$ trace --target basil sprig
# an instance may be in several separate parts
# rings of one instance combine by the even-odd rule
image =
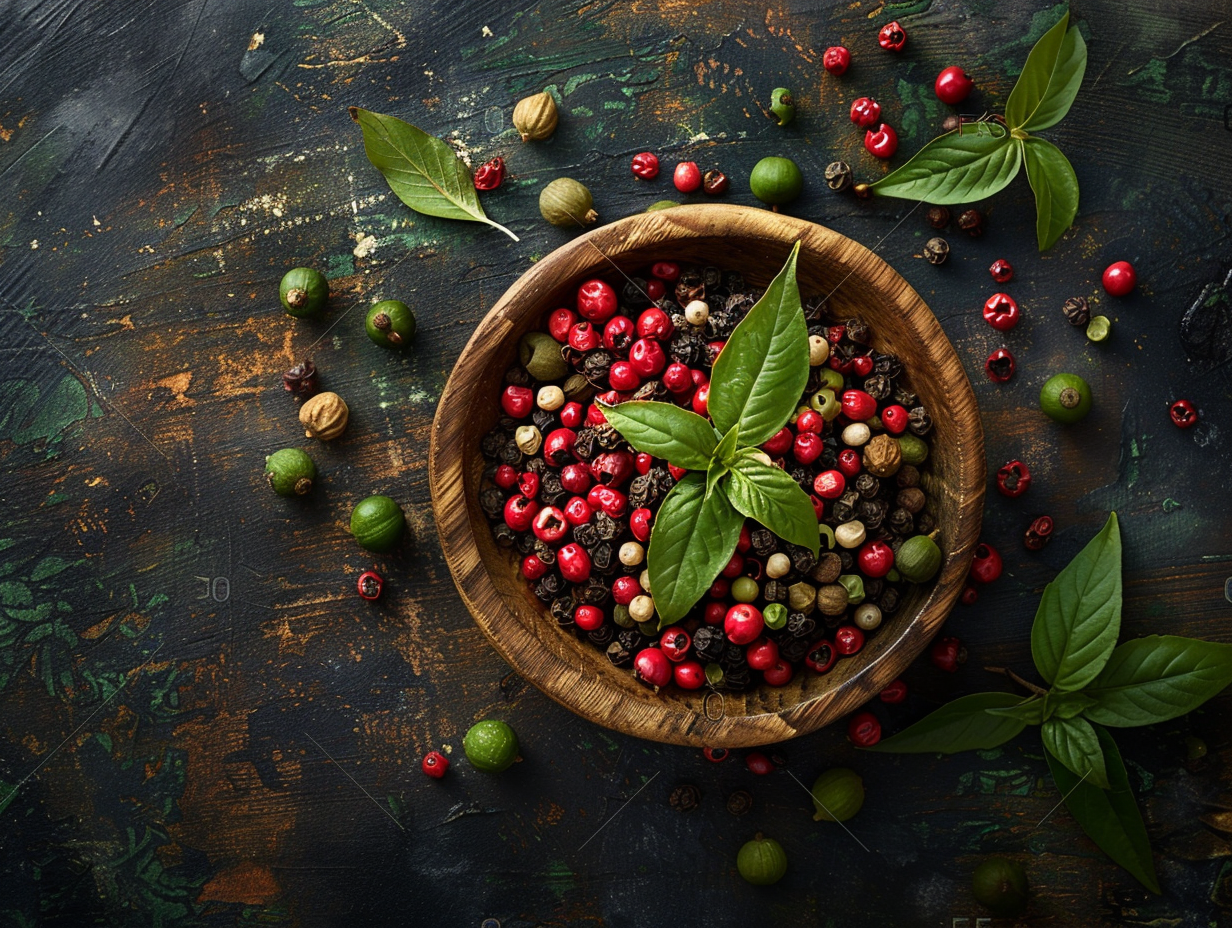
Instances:
[[[689,471],[667,495],[655,518],[647,557],[651,591],[661,628],[682,620],[732,558],[745,517],[755,520],[785,540],[808,548],[816,555],[819,545],[819,524],[808,495],[758,448],[784,426],[796,409],[808,379],[808,335],[796,280],[797,242],[780,272],[732,333],[713,368],[708,401],[710,420],[668,402],[636,401],[601,407],[608,421],[632,447]]]
[[[1113,859],[1152,891],[1160,891],[1145,827],[1133,796],[1119,751],[1106,727],[1142,727],[1191,712],[1232,683],[1232,645],[1173,636],[1151,636],[1116,644],[1120,628],[1122,587],[1119,525],[1114,511],[1103,528],[1045,589],[1030,634],[1036,669],[1052,688],[1025,699],[999,692],[971,694],[951,702],[869,750],[900,753],[945,753],[998,747],[1030,725],[1039,725],[1049,767],[1067,806],[1085,832]]]
[[[1004,118],[961,124],[958,129],[932,140],[906,163],[869,187],[875,194],[949,205],[990,197],[1008,185],[1025,164],[1028,180],[1036,198],[1038,247],[1041,252],[1052,246],[1071,225],[1078,209],[1079,195],[1077,178],[1069,162],[1056,146],[1029,133],[1055,126],[1068,112],[1082,83],[1087,61],[1086,44],[1077,28],[1069,28],[1069,11],[1034,45],[1007,102]]]

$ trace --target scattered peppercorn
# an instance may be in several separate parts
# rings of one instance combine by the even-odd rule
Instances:
[[[906,30],[896,21],[892,21],[881,28],[878,34],[879,45],[884,49],[895,52],[901,52],[905,46],[907,39]]]
[[[881,738],[881,723],[874,714],[868,711],[862,711],[852,716],[848,725],[848,738],[859,747],[870,747],[878,743]]]
[[[888,704],[899,704],[905,701],[908,692],[906,684],[900,679],[894,679],[879,695],[881,701]]]
[[[1020,313],[1018,305],[1014,299],[1005,293],[996,293],[987,299],[983,308],[983,318],[991,326],[999,331],[1007,331],[1016,326],[1019,320]]]
[[[840,76],[848,70],[851,62],[851,55],[849,50],[842,46],[834,46],[826,49],[822,58],[823,68],[830,74]]]
[[[933,642],[930,651],[930,660],[937,668],[949,673],[955,673],[967,659],[967,652],[960,639],[953,637],[942,637]]]
[[[873,196],[869,183],[858,183],[853,186],[853,191],[858,199],[869,199]]]
[[[985,365],[986,372],[991,380],[997,383],[1007,383],[1013,376],[1016,368],[1014,356],[1005,347],[994,350],[989,356]]]
[[[554,226],[565,228],[591,225],[598,220],[599,215],[593,208],[593,196],[587,187],[579,182],[563,176],[552,181],[544,187],[539,196],[539,208],[544,219]]]
[[[949,243],[946,239],[939,237],[932,237],[925,243],[923,251],[924,256],[928,262],[934,265],[941,265],[945,263],[949,257],[950,249]]]
[[[983,234],[985,227],[985,219],[981,212],[975,209],[968,209],[961,213],[957,220],[958,227],[972,237],[978,237]]]
[[[1000,467],[996,474],[996,484],[999,491],[1004,495],[1011,498],[1016,498],[1026,492],[1031,482],[1031,473],[1025,464],[1018,460],[1013,460]]]
[[[956,115],[950,114],[945,117],[942,122],[942,128],[943,132],[948,133],[958,130],[962,124],[962,118]]]
[[[668,801],[670,806],[677,811],[682,812],[690,811],[698,807],[702,795],[700,789],[694,784],[683,784],[675,787],[670,793]]]
[[[1096,315],[1091,318],[1086,329],[1086,337],[1091,341],[1097,343],[1103,342],[1109,337],[1111,330],[1111,322],[1105,315]]]
[[[760,200],[775,207],[792,202],[800,195],[804,186],[804,177],[796,163],[788,158],[772,156],[761,159],[754,167],[750,175],[749,181],[751,192]]]
[[[771,103],[770,108],[773,118],[777,119],[779,127],[784,127],[790,124],[795,118],[794,98],[790,90],[786,88],[780,87],[774,89],[771,94]]]
[[[961,67],[951,66],[940,71],[934,83],[934,91],[939,100],[950,105],[955,105],[962,102],[970,93],[974,86],[972,79]]]
[[[944,228],[949,224],[951,217],[951,213],[947,206],[931,206],[926,214],[926,218],[929,225],[935,229],[940,229]]]
[[[1174,425],[1182,429],[1187,429],[1196,424],[1199,418],[1198,412],[1194,405],[1188,399],[1179,399],[1169,405],[1169,416]]]
[[[976,547],[970,570],[970,578],[978,583],[985,584],[993,582],[1001,576],[1002,570],[1002,559],[996,549],[988,543],[982,542]]]
[[[753,802],[753,797],[749,792],[742,790],[736,790],[728,796],[725,806],[728,812],[735,816],[741,816],[746,814],[752,810]]]
[[[746,757],[746,764],[751,773],[761,776],[767,775],[775,771],[775,765],[766,755],[760,752],[755,751],[749,753]]]
[[[633,157],[631,164],[632,173],[641,180],[652,180],[658,176],[660,168],[659,158],[651,152],[641,152]]]
[[[850,110],[850,120],[860,128],[869,129],[880,121],[881,108],[878,102],[870,97],[861,97],[853,101]]]
[[[1032,521],[1024,535],[1024,543],[1028,550],[1037,551],[1042,549],[1051,538],[1054,526],[1053,520],[1048,516],[1041,516]]]
[[[891,157],[896,153],[898,145],[898,138],[894,129],[887,123],[883,122],[866,131],[864,141],[865,149],[878,158],[887,159]]]
[[[555,99],[545,91],[521,99],[515,106],[512,116],[513,125],[518,131],[523,142],[545,140],[553,134],[558,124],[559,114]]]
[[[968,585],[964,587],[960,597],[961,605],[968,606],[974,605],[978,598],[978,592],[975,587]]]
[[[449,759],[442,754],[436,751],[430,751],[422,758],[421,765],[422,772],[428,776],[435,779],[440,779],[444,777],[450,765]]]
[[[729,755],[729,751],[725,748],[712,748],[708,747],[703,749],[703,755],[709,761],[717,763],[726,760]]]
[[[1105,290],[1109,295],[1119,297],[1125,296],[1132,292],[1136,285],[1136,271],[1128,261],[1118,261],[1109,265],[1102,274],[1102,283]]]
[[[717,169],[713,169],[706,172],[703,179],[703,190],[707,195],[716,196],[722,195],[728,191],[730,184],[729,180],[726,175]]]
[[[474,187],[480,191],[490,191],[500,187],[504,178],[506,167],[503,158],[498,156],[482,164],[476,171],[473,178]]]
[[[291,393],[298,400],[309,399],[318,392],[318,378],[315,366],[310,358],[305,358],[303,361],[293,366],[282,375],[285,390]]]
[[[361,598],[370,601],[374,601],[380,598],[383,587],[383,579],[376,571],[369,570],[364,572],[359,576],[357,584],[358,592]]]
[[[683,193],[690,193],[696,191],[702,184],[702,176],[700,170],[695,162],[687,161],[677,164],[673,174],[673,183],[678,190]]]
[[[989,272],[992,279],[998,283],[1006,283],[1012,280],[1014,274],[1014,270],[1010,262],[1004,259],[998,259],[989,267]]]
[[[835,161],[827,165],[824,174],[825,181],[830,190],[841,192],[852,186],[853,180],[852,170],[845,161]]]
[[[1075,326],[1084,326],[1090,321],[1089,301],[1084,297],[1076,296],[1067,299],[1063,305],[1062,311],[1069,323]]]

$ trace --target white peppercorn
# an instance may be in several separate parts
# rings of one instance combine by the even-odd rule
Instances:
[[[710,311],[707,303],[701,300],[692,300],[685,307],[684,313],[686,320],[690,325],[697,326],[704,325],[708,319]]]
[[[861,545],[866,540],[866,532],[864,524],[856,519],[844,523],[835,528],[835,538],[839,545],[845,548],[852,549]]]
[[[877,605],[870,603],[864,603],[855,608],[853,620],[856,626],[865,631],[875,630],[882,622],[882,614]]]
[[[641,563],[644,559],[644,547],[639,543],[634,541],[630,541],[623,544],[620,548],[618,556],[621,563],[626,566],[635,566]]]
[[[842,441],[848,446],[853,448],[860,447],[867,443],[871,437],[871,431],[868,425],[862,422],[857,422],[849,425],[844,429],[841,435]]]
[[[766,575],[770,578],[775,579],[782,577],[789,573],[792,565],[788,556],[780,552],[776,552],[767,559],[765,566]]]
[[[551,385],[540,387],[537,396],[537,404],[539,408],[548,411],[554,411],[561,408],[565,402],[565,395],[563,390],[559,386]]]
[[[648,595],[643,594],[635,597],[628,606],[630,616],[634,621],[639,623],[648,621],[653,618],[655,609],[652,597]]]
[[[809,337],[809,364],[814,367],[822,365],[828,360],[830,353],[830,348],[828,340],[820,335],[813,335]]]

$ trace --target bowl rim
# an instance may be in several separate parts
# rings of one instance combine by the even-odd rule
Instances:
[[[969,560],[980,533],[986,478],[982,426],[973,390],[954,349],[928,305],[903,278],[871,250],[826,226],[756,208],[724,204],[697,204],[633,215],[577,236],[537,261],[507,289],[483,318],[459,356],[441,394],[430,435],[429,485],[441,548],[464,605],[497,652],[517,672],[559,704],[586,719],[612,729],[652,740],[685,745],[739,747],[769,744],[806,734],[861,706],[898,676],[936,634],[960,595]],[[763,239],[776,246],[802,239],[810,251],[843,253],[833,258],[844,274],[839,284],[858,272],[893,284],[892,300],[909,323],[930,336],[931,350],[943,356],[947,372],[954,378],[954,403],[970,410],[970,426],[958,448],[957,485],[952,488],[959,510],[957,542],[946,554],[939,577],[911,621],[902,623],[895,644],[832,691],[814,695],[774,712],[711,719],[685,708],[673,699],[650,704],[624,698],[598,676],[571,662],[515,620],[484,563],[466,500],[466,457],[462,452],[467,414],[476,381],[463,382],[458,370],[494,353],[498,344],[516,328],[526,302],[551,289],[560,277],[576,275],[578,252],[592,252],[596,268],[606,257],[609,270],[623,253],[655,241],[665,244],[712,237],[726,225],[738,237]]]

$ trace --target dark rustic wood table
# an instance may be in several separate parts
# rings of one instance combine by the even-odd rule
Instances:
[[[876,95],[902,136],[901,164],[947,115],[930,86],[943,65],[966,66],[979,87],[963,111],[1000,110],[1030,45],[1061,12],[1049,2],[741,3],[403,3],[390,0],[298,0],[294,3],[15,0],[0,10],[0,775],[0,925],[40,925],[505,925],[805,924],[969,928],[988,923],[970,895],[969,872],[989,852],[1022,859],[1036,890],[1024,925],[1232,925],[1232,694],[1172,723],[1125,732],[1120,739],[1154,844],[1165,893],[1149,895],[1080,833],[1059,799],[1036,741],[1024,735],[1001,750],[943,758],[857,755],[838,726],[780,746],[786,770],[755,778],[738,757],[715,766],[695,751],[627,738],[576,719],[508,670],[465,614],[435,540],[424,458],[436,400],[463,344],[489,306],[532,262],[570,237],[538,218],[537,191],[561,174],[587,182],[607,220],[674,194],[669,180],[634,182],[628,159],[641,149],[722,168],[734,179],[729,201],[753,205],[747,174],[762,155],[790,155],[807,173],[806,195],[790,210],[872,245],[927,298],[967,366],[982,408],[990,469],[1015,456],[1031,464],[1036,481],[1018,501],[989,493],[983,535],[1005,553],[1006,576],[947,622],[973,658],[953,677],[920,660],[907,675],[908,704],[875,709],[893,727],[958,694],[999,685],[983,665],[1030,671],[1028,631],[1040,589],[1116,508],[1126,548],[1125,636],[1169,632],[1232,641],[1232,406],[1232,12],[1227,1],[1138,4],[1084,0],[1073,9],[1091,48],[1086,80],[1070,117],[1048,134],[1073,160],[1083,191],[1077,224],[1052,251],[1037,255],[1025,177],[987,203],[988,234],[973,240],[951,229],[952,260],[936,269],[919,257],[930,231],[912,204],[832,195],[820,180],[825,163],[842,156],[868,177],[879,171],[845,115],[854,96]],[[395,114],[451,141],[473,164],[503,154],[512,176],[484,205],[523,239],[410,213],[367,162],[348,104]],[[260,475],[265,454],[303,439],[280,372],[308,352],[353,411],[345,438],[315,450],[323,477],[311,502],[292,506],[270,494]],[[485,715],[510,720],[522,739],[524,761],[497,778],[458,762],[440,783],[417,770],[426,749],[459,750],[466,727]],[[1007,337],[1020,369],[1008,386],[988,382],[982,361],[1002,340],[979,319],[997,257],[1010,259],[1026,321]],[[380,491],[406,506],[414,539],[393,556],[370,559],[347,536],[350,505]],[[869,799],[846,833],[813,820],[803,782],[840,763],[864,775]],[[1059,429],[1037,411],[1038,385],[1062,368],[1083,373],[1096,391],[1095,411],[1081,428]],[[333,281],[332,309],[320,323],[296,323],[277,307],[278,278],[297,263],[320,267]],[[403,355],[377,350],[362,333],[362,306],[377,297],[406,299],[420,319],[415,347]],[[784,882],[762,891],[735,876],[735,851],[758,829],[782,841],[792,864]],[[546,86],[562,100],[561,126],[549,143],[522,145],[509,124],[513,101]],[[1059,313],[1066,296],[1089,295],[1114,324],[1109,341],[1091,345]],[[1142,283],[1129,299],[1105,298],[1098,275],[1114,259],[1132,260]],[[785,131],[764,116],[771,88],[794,88],[800,117]],[[1032,555],[1020,543],[1025,524],[1044,512],[1059,526],[1051,547]],[[375,564],[390,580],[379,605],[355,597],[356,574]],[[1185,432],[1168,423],[1167,402],[1183,395],[1200,407],[1202,422]],[[821,71],[821,51],[843,40],[856,62],[842,80]],[[893,17],[911,34],[902,56],[877,49],[875,31]],[[701,807],[685,814],[668,807],[669,791],[686,782],[701,788]],[[737,819],[724,808],[733,790],[752,793],[753,811]],[[1205,759],[1186,763],[1188,738],[1209,746]]]

